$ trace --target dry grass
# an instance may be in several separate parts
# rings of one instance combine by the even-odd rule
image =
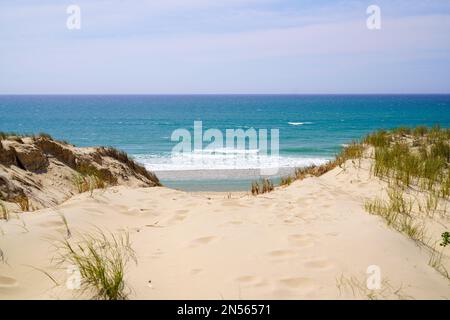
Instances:
[[[291,176],[285,176],[287,177],[282,177],[280,181],[280,186],[289,186],[294,180],[295,179]]]
[[[124,164],[130,168],[134,171],[150,180],[155,182],[157,185],[161,185],[157,177],[153,174],[147,171],[144,166],[139,164],[131,158],[130,158],[126,152],[117,149],[112,147],[101,147],[97,149],[101,155],[110,157]]]
[[[364,204],[365,210],[371,214],[377,215],[383,218],[387,225],[402,233],[403,233],[413,240],[424,244],[425,232],[425,228],[423,223],[416,222],[412,216],[412,212],[414,203],[412,199],[405,196],[404,192],[400,189],[395,187],[390,187],[388,190],[388,199],[384,200],[376,198],[372,200],[366,200]]]
[[[0,140],[4,140],[11,139],[20,138],[24,137],[24,135],[13,132],[6,132],[0,131]]]
[[[342,166],[347,160],[356,159],[359,161],[362,157],[365,149],[365,146],[357,142],[352,142],[348,147],[343,148],[341,152],[336,156],[335,160],[327,162],[327,163],[316,167],[315,165],[302,168],[296,168],[293,176],[282,177],[280,181],[280,186],[285,186],[289,185],[296,180],[302,180],[309,176],[313,176],[318,177],[330,171],[339,166]],[[251,187],[251,191],[254,196],[262,193],[270,192],[274,189],[273,184],[270,180],[264,179],[259,182],[257,181],[253,181]]]
[[[66,216],[62,213],[59,214],[61,218],[66,229],[66,234],[67,238],[70,238],[72,235],[72,233],[67,220]]]
[[[81,288],[82,292],[92,295],[92,299],[103,300],[124,300],[128,298],[129,292],[126,286],[124,277],[127,265],[130,261],[137,263],[135,252],[132,248],[128,233],[113,234],[111,233],[107,234],[99,230],[98,231],[80,236],[79,240],[73,241],[66,239],[59,243],[57,247],[58,251],[58,256],[54,259],[60,267],[63,264],[68,263],[77,267],[81,275]]]
[[[10,216],[9,217],[9,212],[7,208],[3,203],[3,202],[0,201],[0,207],[1,219],[3,219],[7,221],[9,220]]]
[[[428,264],[442,275],[448,279],[450,280],[450,275],[446,268],[445,267],[443,261],[444,257],[443,252],[434,248],[431,248],[431,252]]]
[[[271,180],[267,179],[261,179],[261,181],[256,181],[252,182],[251,190],[252,194],[252,195],[256,195],[261,194],[268,193],[274,190],[274,186]]]
[[[378,290],[371,290],[367,288],[367,285],[364,280],[361,280],[354,276],[350,276],[348,277],[343,274],[342,273],[340,277],[336,278],[336,285],[341,295],[344,293],[351,293],[353,297],[361,299],[376,300],[387,299],[391,299],[394,297],[401,300],[412,299],[412,297],[403,292],[402,286],[395,288],[390,284],[389,280],[385,279],[381,282],[381,288]]]
[[[30,211],[30,203],[29,198],[25,195],[20,195],[22,196],[18,196],[12,199],[12,201],[18,205],[21,210],[22,211],[26,212]]]
[[[93,191],[96,189],[102,189],[106,188],[107,185],[105,181],[101,178],[95,175],[84,175],[79,173],[74,175],[73,174],[72,181],[73,185],[75,186],[79,193],[90,192],[91,196],[93,195]]]
[[[1,263],[6,264],[7,262],[6,256],[2,249],[0,249],[0,262],[3,262]]]

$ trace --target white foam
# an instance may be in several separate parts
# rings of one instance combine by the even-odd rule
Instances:
[[[298,126],[299,126],[307,124],[314,124],[311,122],[288,122],[289,125]]]
[[[146,169],[153,171],[176,171],[199,170],[222,170],[245,169],[262,169],[285,168],[292,168],[303,167],[313,165],[320,165],[325,163],[331,159],[323,158],[297,157],[261,155],[256,152],[244,153],[224,153],[192,152],[174,156],[168,155],[164,156],[156,155],[136,155],[135,159],[146,167]]]

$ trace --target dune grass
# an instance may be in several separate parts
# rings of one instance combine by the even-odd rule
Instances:
[[[383,218],[387,225],[400,232],[403,233],[413,240],[424,244],[425,230],[424,225],[418,222],[412,217],[412,213],[414,202],[412,198],[407,198],[404,194],[402,190],[397,187],[390,187],[387,193],[389,197],[385,200],[378,198],[370,200],[366,200],[364,204],[365,210],[371,214],[377,215]]]
[[[266,178],[265,178],[258,181],[253,181],[252,184],[251,189],[252,195],[256,195],[261,194],[268,193],[274,190],[274,186],[272,181]]]
[[[4,220],[8,221],[10,217],[9,216],[9,212],[7,208],[1,200],[0,203],[0,207],[1,219],[5,219]]]
[[[281,177],[280,184],[278,185],[283,186],[289,186],[294,180],[295,179],[291,176],[287,176],[285,177]]]
[[[77,267],[81,276],[81,292],[92,295],[92,298],[98,300],[126,300],[130,292],[125,283],[125,274],[128,263],[132,261],[137,263],[136,254],[132,248],[128,233],[113,234],[98,230],[95,232],[81,235],[77,241],[66,239],[61,242],[57,245],[58,255],[55,259],[56,263],[60,266],[67,263]]]
[[[70,238],[72,235],[71,229],[70,228],[66,217],[63,213],[59,213],[60,216],[64,225],[66,230],[66,234],[67,238]]]
[[[309,176],[313,176],[318,177],[337,167],[342,167],[347,160],[358,160],[359,165],[365,149],[364,145],[354,140],[350,145],[342,149],[340,153],[336,155],[335,159],[319,166],[314,165],[301,168],[296,168],[293,175],[282,177],[280,181],[280,186],[287,186],[296,180],[302,180]],[[251,187],[251,193],[254,195],[273,191],[274,189],[273,183],[267,179],[263,179],[259,182],[257,181],[253,181]]]
[[[144,166],[138,163],[131,158],[129,156],[126,152],[117,149],[112,147],[101,147],[97,149],[101,155],[110,157],[126,165],[134,171],[152,181],[155,181],[156,185],[162,186],[158,179],[155,175],[147,171]]]
[[[439,250],[435,248],[431,248],[431,252],[428,264],[430,266],[440,273],[443,276],[449,280],[450,280],[450,275],[443,262],[444,256],[442,250]]]
[[[344,293],[351,293],[353,297],[371,300],[378,300],[391,299],[394,297],[400,300],[412,299],[412,297],[406,294],[403,290],[402,286],[397,288],[393,287],[388,279],[383,279],[381,282],[381,288],[377,290],[372,290],[368,289],[365,279],[359,279],[355,276],[346,276],[343,274],[336,278],[336,286],[338,289],[341,296]]]
[[[449,275],[443,263],[443,252],[429,245],[432,238],[425,239],[424,217],[433,218],[436,212],[440,212],[442,216],[446,215],[446,208],[450,194],[450,129],[443,129],[437,125],[431,128],[420,126],[413,128],[402,127],[389,131],[381,130],[369,135],[364,139],[364,143],[373,147],[374,163],[371,170],[373,175],[388,182],[389,186],[387,200],[378,198],[366,200],[364,207],[369,213],[381,216],[388,225],[401,232],[430,250],[430,256],[429,265],[448,279]],[[446,241],[442,239],[442,244]]]
[[[93,174],[91,175],[87,175],[79,173],[72,175],[72,183],[76,188],[78,192],[79,193],[90,192],[91,196],[92,196],[94,190],[97,189],[102,189],[106,188],[107,184],[106,181],[97,175]]]
[[[21,210],[22,211],[26,212],[30,211],[31,206],[30,203],[29,198],[25,195],[20,195],[22,196],[18,196],[12,199],[12,201],[18,205]]]
[[[4,264],[8,263],[7,262],[6,256],[3,250],[0,247],[0,262]]]
[[[399,185],[406,187],[416,186],[422,191],[436,192],[441,198],[450,197],[450,129],[443,129],[437,126],[430,129],[423,127],[398,129],[391,131],[379,131],[367,136],[364,141],[375,148],[375,163],[373,168],[373,172],[375,176],[392,181]]]
[[[24,137],[24,135],[13,132],[8,132],[0,131],[0,140],[4,140],[15,137]]]

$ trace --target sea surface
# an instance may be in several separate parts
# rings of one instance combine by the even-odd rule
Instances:
[[[248,190],[250,183],[261,175],[261,169],[280,168],[273,176],[278,177],[291,171],[296,167],[323,163],[332,158],[344,145],[361,138],[371,131],[383,128],[387,129],[400,126],[433,125],[438,124],[444,127],[450,127],[450,95],[171,95],[106,95],[4,96],[0,97],[0,130],[22,133],[48,132],[55,138],[68,141],[78,146],[114,146],[127,152],[150,170],[155,171],[165,185],[190,191],[227,191]],[[258,134],[267,130],[268,144],[270,149],[271,129],[279,129],[279,156],[262,153],[258,146],[247,145],[243,150],[227,147],[225,139],[223,147],[205,151],[208,141],[199,146],[192,145],[193,153],[174,157],[172,151],[180,140],[173,141],[172,135],[176,129],[186,129],[194,140],[194,121],[202,121],[202,130],[217,129],[226,137],[226,129],[255,129]]]

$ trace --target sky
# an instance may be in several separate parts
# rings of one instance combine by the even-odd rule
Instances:
[[[1,0],[0,5],[0,94],[253,94],[436,93],[450,93],[450,0],[373,0],[369,1],[293,0],[138,0],[131,1],[110,0]],[[369,5],[377,5],[381,11],[381,28],[377,30],[367,28],[366,21],[370,15],[366,11]],[[78,5],[81,13],[81,29],[69,30],[66,23],[70,15],[66,11],[69,5]]]

